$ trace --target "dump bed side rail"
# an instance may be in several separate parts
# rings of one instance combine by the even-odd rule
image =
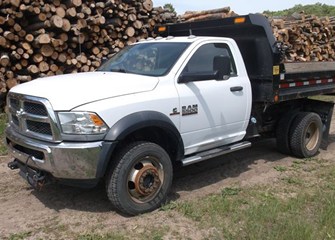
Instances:
[[[310,62],[306,63],[284,63],[284,70],[281,75],[280,80],[278,85],[279,93],[279,101],[283,101],[293,99],[311,96],[327,94],[335,93],[335,62]]]

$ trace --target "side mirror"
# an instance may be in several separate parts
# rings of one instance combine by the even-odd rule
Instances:
[[[225,56],[219,55],[221,56],[215,56],[213,62],[213,69],[214,71],[218,71],[218,78],[215,79],[217,80],[226,80],[230,78],[231,66],[231,62],[229,56]]]
[[[198,81],[215,80],[213,79],[217,80],[218,76],[218,71],[214,71],[212,72],[190,72],[192,73],[186,72],[183,73],[179,76],[178,81],[180,83],[185,83]]]

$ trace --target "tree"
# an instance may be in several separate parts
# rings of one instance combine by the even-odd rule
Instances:
[[[163,7],[163,8],[168,10],[173,13],[177,14],[175,10],[175,9],[171,3],[167,3],[169,4],[165,4]]]
[[[280,11],[264,11],[265,14],[269,16],[289,16],[293,14],[295,12],[303,12],[306,14],[312,14],[318,16],[335,16],[335,6],[323,4],[321,3],[315,3],[317,4],[305,5],[298,4],[293,7],[292,8]]]

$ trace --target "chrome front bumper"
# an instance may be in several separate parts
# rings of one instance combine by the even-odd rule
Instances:
[[[34,169],[38,169],[50,173],[53,177],[61,179],[86,180],[95,179],[97,178],[97,173],[100,155],[101,154],[103,142],[101,141],[84,143],[86,142],[74,143],[69,142],[55,143],[49,143],[29,138],[17,133],[12,127],[7,127],[6,132],[6,142],[11,155],[16,159]]]

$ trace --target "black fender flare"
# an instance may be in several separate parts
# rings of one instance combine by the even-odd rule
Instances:
[[[182,139],[180,134],[178,130],[171,120],[165,115],[159,112],[153,111],[143,111],[139,112],[133,113],[121,119],[112,126],[109,130],[105,137],[105,141],[120,141],[122,140],[131,133],[137,130],[142,129],[148,127],[156,127],[164,129],[173,134],[173,136],[177,138],[182,144]]]
[[[119,142],[123,140],[132,133],[136,132],[135,131],[149,127],[156,127],[161,129],[168,133],[170,138],[172,137],[177,146],[177,152],[176,161],[181,160],[184,155],[184,146],[181,135],[176,127],[169,117],[159,112],[153,111],[142,111],[133,113],[124,117],[114,124],[109,130],[104,139],[105,144],[104,146],[103,153],[100,159],[98,169],[97,177],[101,177],[105,171],[108,165],[110,159],[115,149],[115,145]]]

